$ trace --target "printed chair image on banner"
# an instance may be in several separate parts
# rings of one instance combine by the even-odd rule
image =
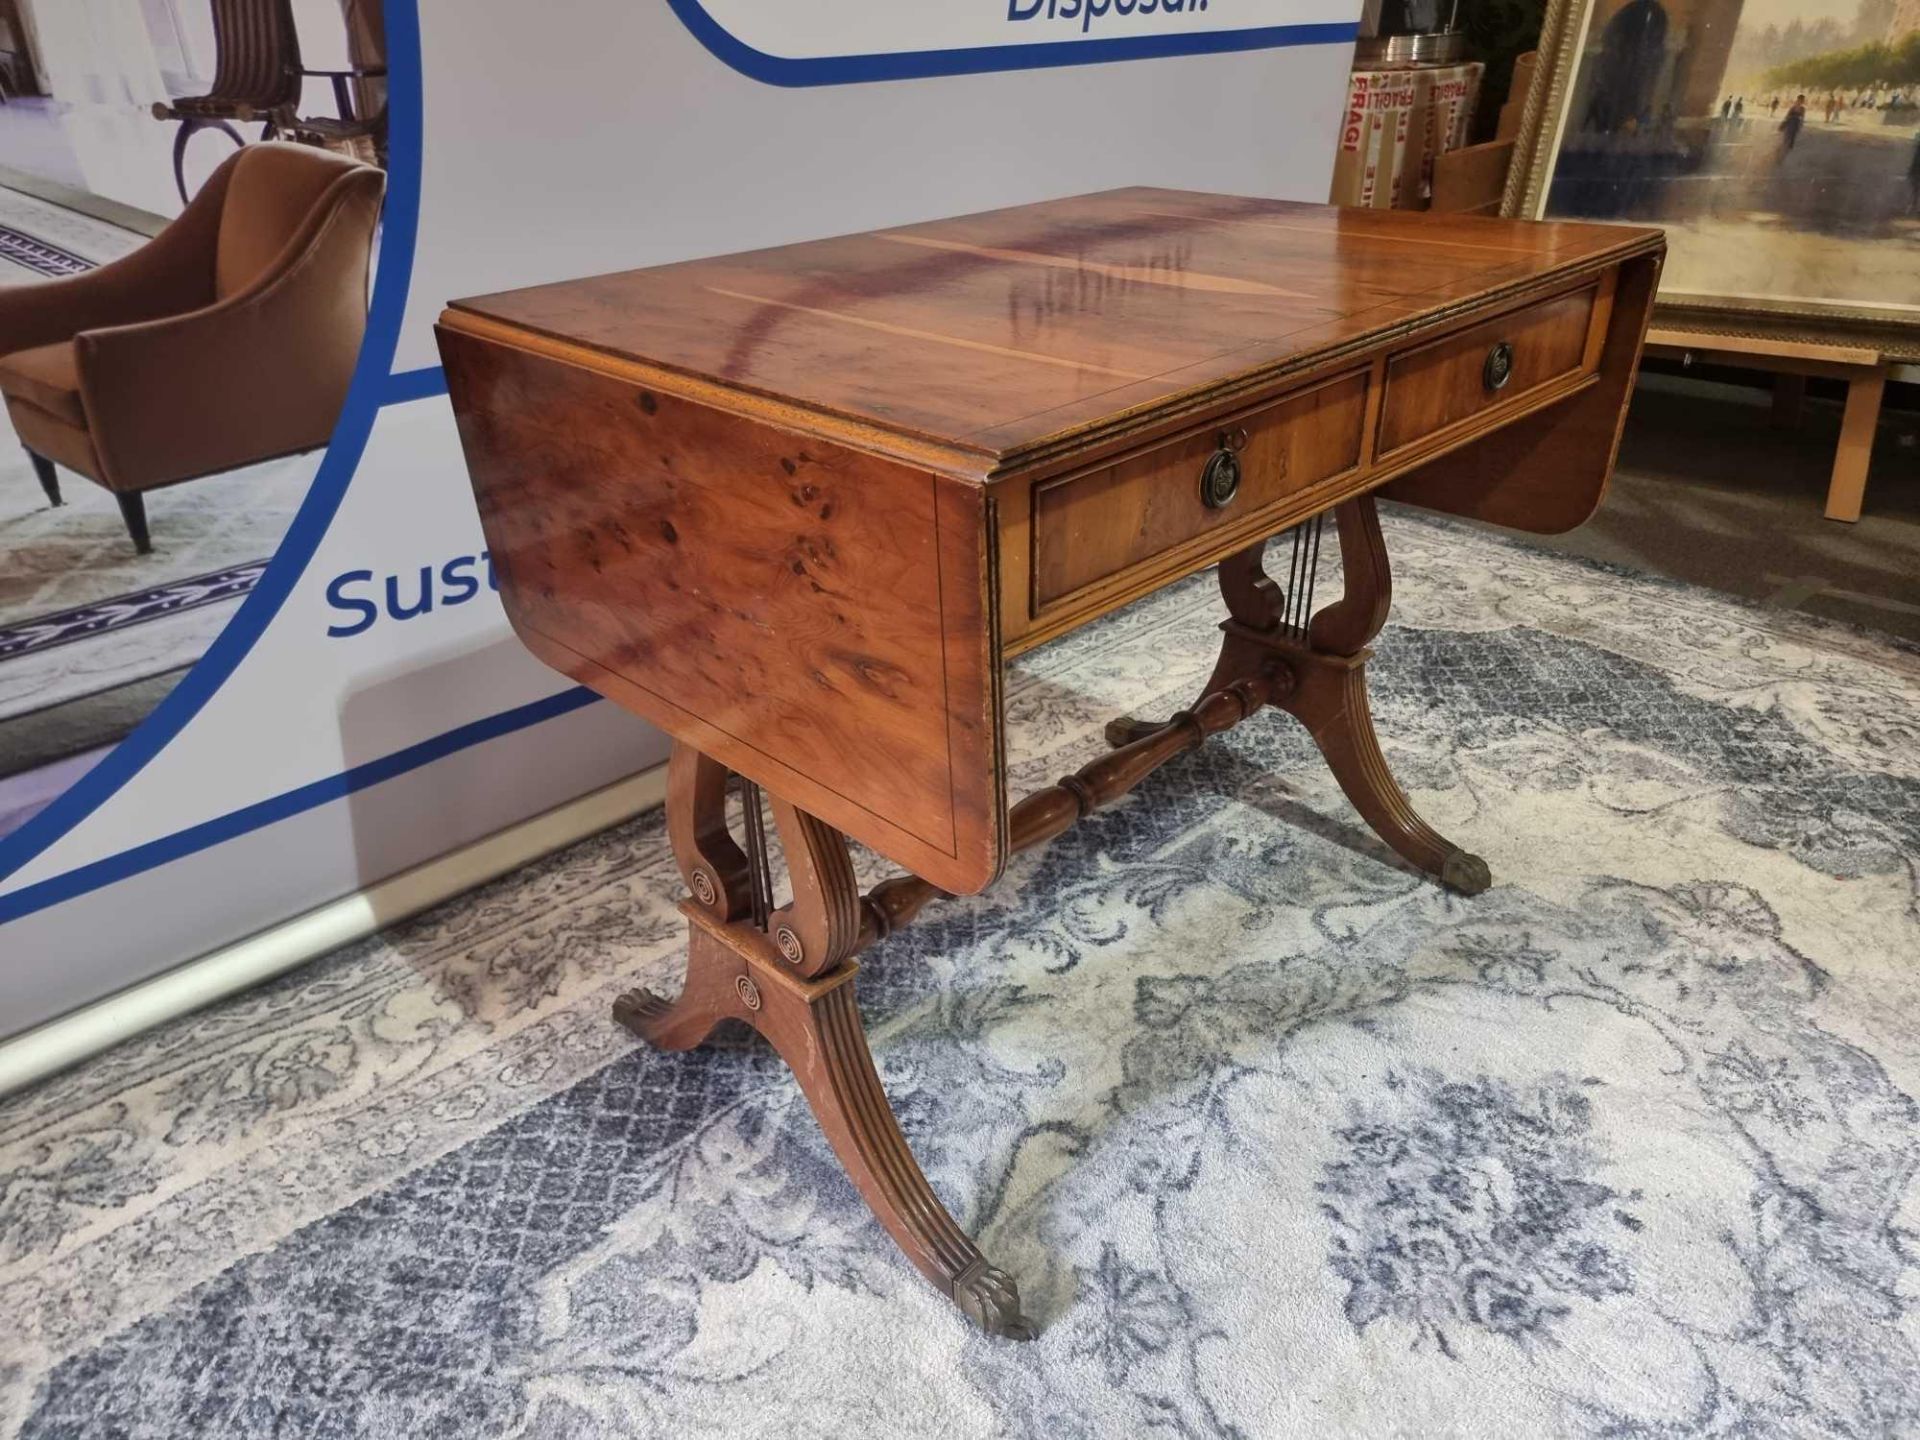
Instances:
[[[385,87],[380,0],[177,0],[152,6],[108,0],[0,0],[0,383],[9,437],[0,436],[0,837],[36,815],[150,713],[202,654],[261,576],[311,482],[344,400],[365,332],[371,268],[385,185]]]

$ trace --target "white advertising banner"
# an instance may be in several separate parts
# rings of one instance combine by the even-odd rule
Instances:
[[[334,416],[329,441],[290,431],[246,449],[230,437],[273,427],[243,410],[244,372],[183,399],[180,426],[208,456],[163,471],[90,474],[84,454],[48,454],[35,417],[8,404],[25,451],[0,494],[0,577],[57,576],[0,590],[0,1038],[20,1031],[661,760],[664,737],[536,663],[516,643],[497,601],[430,329],[448,298],[1136,183],[1309,199],[1327,191],[1357,5],[1353,0],[912,0],[673,0],[663,5],[564,0],[537,9],[493,0],[387,0],[384,47],[335,38],[365,71],[387,70],[384,99],[362,78],[339,96],[350,115],[264,144],[87,104],[88,145],[124,132],[126,163],[181,197],[186,220],[73,199],[85,177],[52,177],[0,218],[44,244],[26,286],[138,263],[154,232],[213,214],[233,176],[279,165],[326,207],[369,166],[385,171],[384,212],[361,253],[333,257],[339,287],[373,285],[357,362],[325,396],[314,357],[340,336],[276,333],[291,354],[257,359]],[[42,313],[0,283],[0,347],[45,342],[9,316]],[[170,74],[209,62],[176,44],[156,61]],[[0,166],[32,162],[14,143],[0,106]],[[227,203],[216,225],[263,224]],[[307,7],[301,25],[323,24],[332,7]]]

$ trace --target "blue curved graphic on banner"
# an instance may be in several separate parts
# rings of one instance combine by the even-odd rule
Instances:
[[[764,83],[788,87],[836,85],[1257,50],[1290,46],[1352,42],[1359,31],[1357,22],[1305,23],[1232,30],[1168,32],[1159,35],[1091,38],[1067,41],[823,57],[793,58],[776,56],[750,46],[729,32],[696,0],[666,0],[678,18],[711,53],[734,70]]]
[[[394,399],[390,374],[404,314],[413,263],[419,207],[423,107],[418,16],[413,0],[389,0],[386,10],[389,80],[389,187],[383,214],[380,254],[364,342],[341,414],[317,474],[282,542],[260,580],[231,621],[182,680],[138,727],[38,815],[0,842],[0,880],[11,875],[85,819],[151,761],[205,706],[260,638],[293,589],[331,523],[359,463],[379,409]],[[0,906],[0,923],[62,896],[50,893],[24,903],[22,891]],[[94,879],[93,886],[149,866],[125,863],[116,855]]]

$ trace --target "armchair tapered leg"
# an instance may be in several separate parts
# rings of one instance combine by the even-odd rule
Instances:
[[[128,531],[137,552],[143,555],[151,553],[152,549],[143,495],[137,492],[116,494],[116,499]]]
[[[38,479],[52,506],[60,508],[64,503],[60,490],[56,470],[52,460],[31,450],[26,450]]]

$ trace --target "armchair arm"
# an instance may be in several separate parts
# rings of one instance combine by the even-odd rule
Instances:
[[[119,259],[82,274],[47,282],[0,289],[0,354],[68,340],[86,329],[144,321],[205,306],[213,298],[216,242],[233,160],[227,161],[211,176],[182,214],[145,245]]]
[[[84,332],[76,338],[79,377],[90,428],[108,486],[117,491],[141,490],[325,444],[338,417],[364,335],[372,238],[384,188],[384,175],[362,166],[334,181],[277,261],[245,289],[190,314]]]

